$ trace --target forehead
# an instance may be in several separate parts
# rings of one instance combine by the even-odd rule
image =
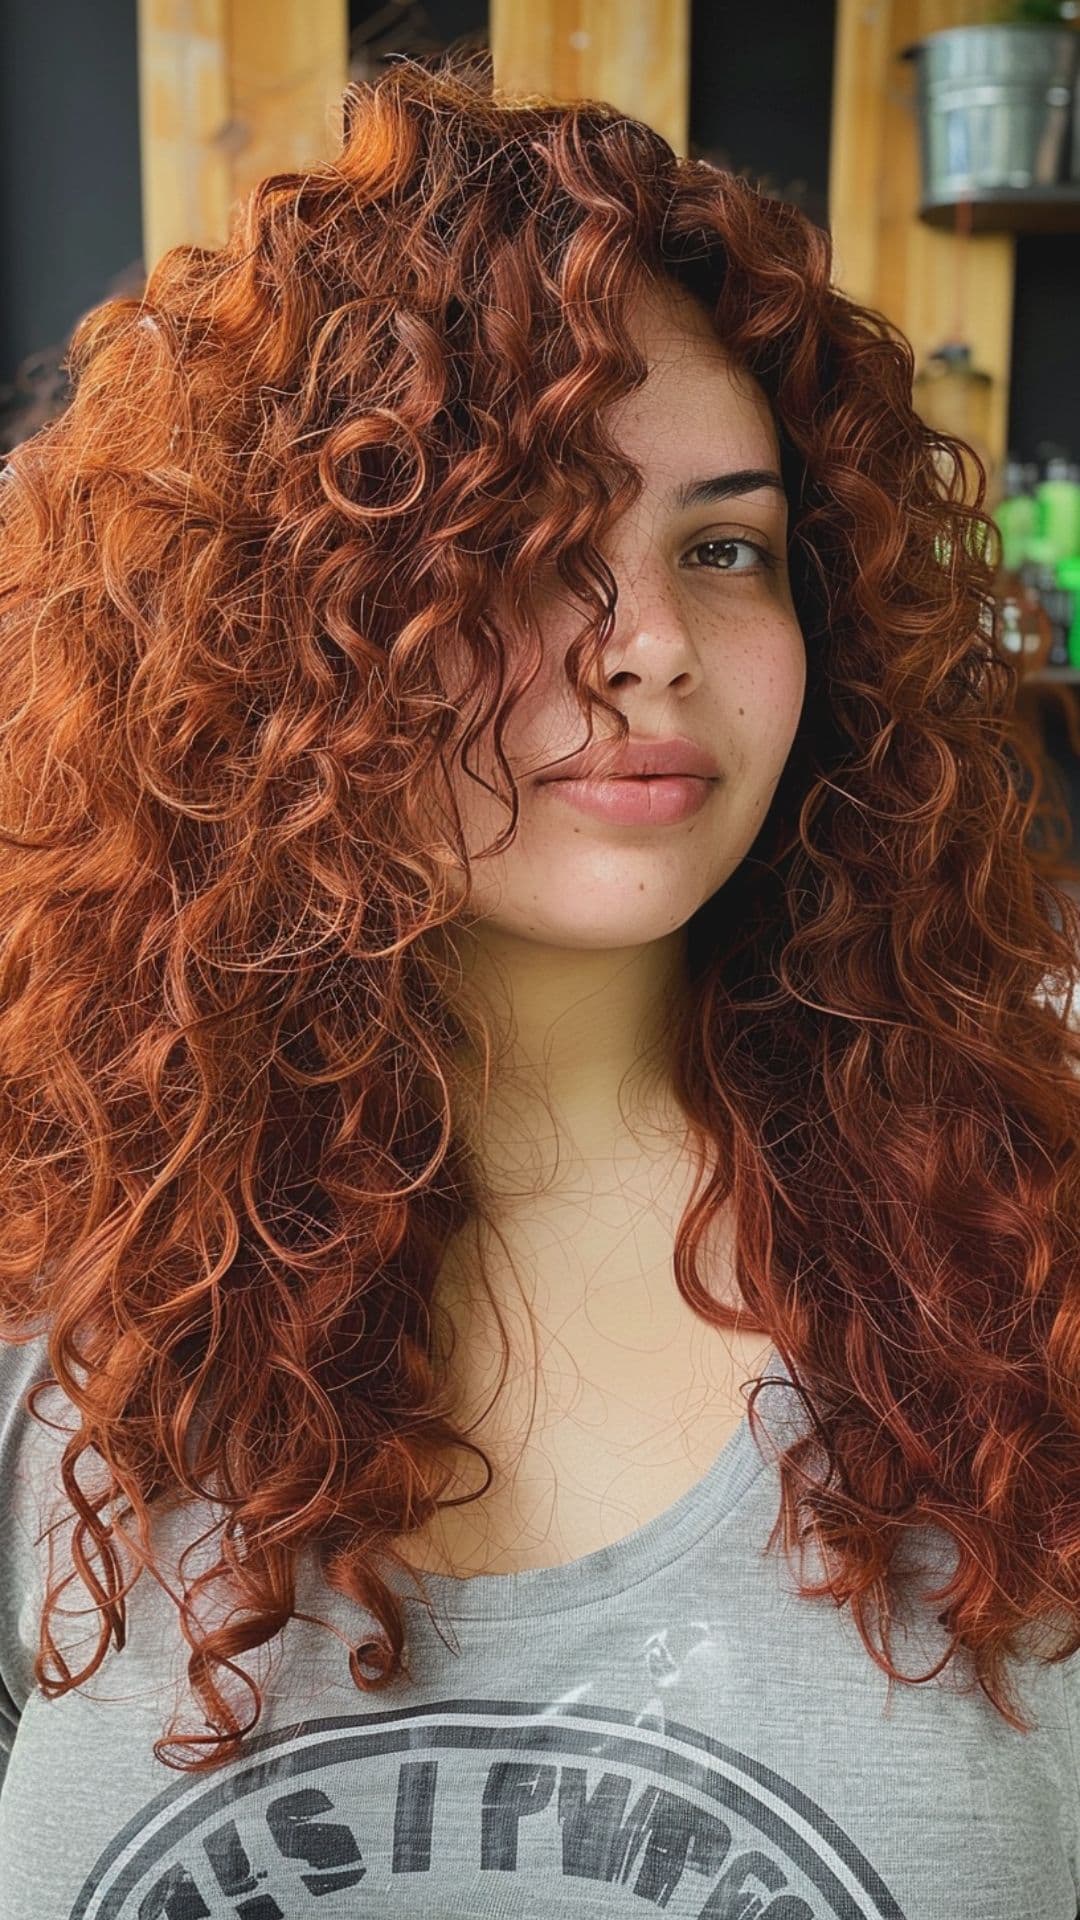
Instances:
[[[650,290],[635,304],[630,330],[648,363],[648,377],[638,389],[613,403],[606,420],[623,450],[643,467],[649,480],[675,481],[691,468],[696,472],[713,471],[717,466],[746,467],[776,464],[779,437],[768,399],[754,378],[731,360],[700,303],[677,289]]]

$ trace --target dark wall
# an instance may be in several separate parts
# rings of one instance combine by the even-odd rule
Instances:
[[[360,45],[372,47],[376,53],[390,49],[419,58],[435,53],[466,36],[486,35],[489,12],[487,0],[413,0],[413,4],[398,4],[396,11],[379,0],[348,0],[349,29],[354,48]]]
[[[1041,459],[1050,451],[1062,452],[1080,461],[1080,234],[1036,235],[1017,238],[1009,424],[1010,450],[1023,460]]]
[[[745,174],[770,191],[798,204],[820,224],[826,225],[835,10],[833,0],[768,0],[768,5],[725,4],[712,0],[694,0],[691,10],[690,151]]]
[[[136,18],[136,0],[4,0],[0,8],[0,251],[6,288],[0,306],[0,382],[7,382],[24,358],[63,341],[80,314],[107,294],[111,282],[140,259],[141,243]]]

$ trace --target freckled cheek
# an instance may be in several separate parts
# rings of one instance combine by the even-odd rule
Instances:
[[[729,677],[725,703],[743,766],[758,766],[766,776],[775,757],[783,762],[794,739],[805,696],[806,674],[805,642],[796,622],[760,631],[748,644],[736,663],[728,659]]]
[[[786,740],[789,744],[797,728],[805,697],[807,672],[805,643],[801,630],[794,622],[776,665],[778,703],[783,715]]]

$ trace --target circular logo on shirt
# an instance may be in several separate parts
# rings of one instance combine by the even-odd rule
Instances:
[[[789,1781],[740,1750],[679,1724],[593,1707],[460,1698],[380,1712],[311,1719],[251,1740],[243,1757],[212,1773],[182,1779],[138,1811],[100,1857],[71,1910],[70,1920],[337,1920],[369,1914],[376,1920],[442,1920],[491,1912],[538,1920],[575,1912],[639,1916],[648,1908],[703,1920],[905,1920],[898,1902],[841,1826]]]

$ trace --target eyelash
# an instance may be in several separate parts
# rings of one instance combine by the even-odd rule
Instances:
[[[724,547],[741,546],[748,547],[757,554],[762,567],[766,570],[774,570],[777,564],[776,558],[767,548],[752,540],[736,537],[715,537],[698,542],[689,551],[693,553],[698,551],[703,547]],[[722,574],[727,573],[737,573],[736,569],[725,567],[706,567],[690,569],[712,571]],[[752,572],[756,569],[747,569],[740,572]]]

